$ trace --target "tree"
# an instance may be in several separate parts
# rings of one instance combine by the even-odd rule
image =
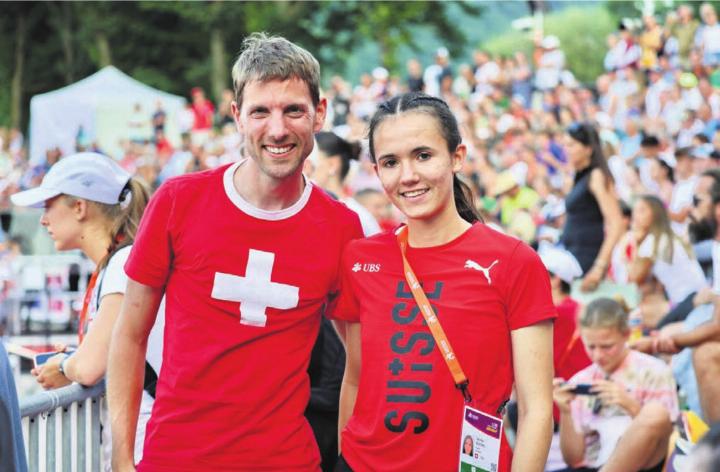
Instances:
[[[579,81],[586,83],[594,83],[595,79],[604,72],[603,61],[606,51],[606,36],[617,29],[614,19],[606,9],[600,7],[586,8],[571,7],[564,10],[546,15],[544,21],[544,35],[556,35],[560,40],[562,49],[566,55],[567,66]],[[509,55],[516,51],[523,51],[530,55],[533,48],[533,42],[532,33],[520,33],[516,31],[511,31],[491,40],[486,43],[486,47],[490,52],[498,54]],[[577,33],[582,30],[582,34]]]

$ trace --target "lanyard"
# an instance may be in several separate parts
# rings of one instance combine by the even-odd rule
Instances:
[[[471,403],[472,399],[468,387],[469,382],[462,369],[459,362],[441,325],[418,281],[406,257],[406,253],[408,242],[408,235],[407,226],[403,226],[396,231],[397,238],[403,262],[404,272],[406,279],[415,300],[437,344],[441,350],[444,359],[452,375],[456,388],[460,389],[467,403]]]
[[[79,316],[78,332],[79,344],[83,341],[87,319],[88,311],[93,290],[96,284],[98,276],[99,271],[96,269],[93,273],[88,283],[84,297],[82,309]]]

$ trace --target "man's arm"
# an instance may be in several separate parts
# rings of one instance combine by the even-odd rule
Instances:
[[[695,347],[705,342],[712,341],[720,341],[720,297],[715,294],[713,302],[714,302],[713,311],[713,319],[689,331],[675,334],[671,336],[672,341],[676,347],[680,349],[690,347]]]
[[[113,442],[112,462],[114,471],[134,471],[134,451],[135,433],[141,399],[148,336],[154,323],[165,288],[154,288],[129,279],[127,288],[120,314],[113,331],[108,360],[107,391]]]
[[[553,326],[552,321],[544,321],[537,324],[511,331],[512,351],[517,393],[519,414],[517,438],[512,467],[512,471],[543,471],[546,462],[552,436],[552,387],[553,367],[552,340]]]

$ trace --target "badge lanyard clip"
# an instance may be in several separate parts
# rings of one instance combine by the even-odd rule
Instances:
[[[403,226],[396,231],[396,234],[403,262],[404,274],[413,296],[440,351],[451,373],[456,387],[461,391],[466,403],[470,403],[472,398],[468,388],[469,382],[463,371],[447,337],[437,317],[419,283],[415,274],[406,257],[406,253],[408,242],[408,235],[407,226]]]

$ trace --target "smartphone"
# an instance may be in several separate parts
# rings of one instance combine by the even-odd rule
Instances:
[[[47,352],[36,354],[34,357],[34,367],[38,368],[37,367],[44,364],[45,363],[52,357],[58,354],[58,352],[54,351],[50,351],[52,352]]]
[[[44,364],[51,358],[60,352],[54,351],[50,351],[52,352],[47,352],[36,354],[34,358],[34,367],[38,368],[37,367]],[[63,352],[68,355],[70,355],[75,351],[73,350],[68,350]]]
[[[570,392],[575,394],[578,395],[597,395],[597,392],[594,392],[590,390],[593,386],[592,384],[578,384],[574,386],[574,387]]]

